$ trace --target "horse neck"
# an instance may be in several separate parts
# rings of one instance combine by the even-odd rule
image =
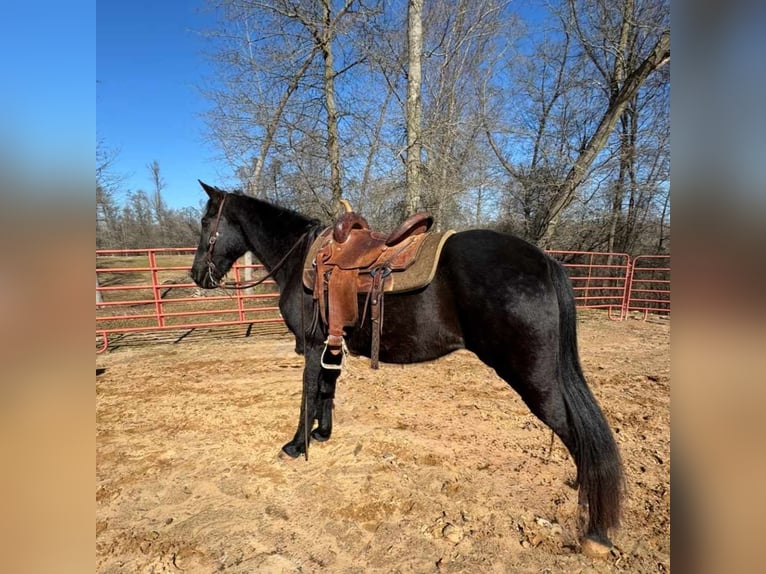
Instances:
[[[296,212],[247,196],[233,196],[232,208],[246,239],[249,248],[269,272],[279,263],[302,236],[316,226],[316,222]],[[275,278],[281,286],[288,277],[295,274],[295,260],[302,264],[307,247],[299,246],[290,256],[281,269],[275,274]]]

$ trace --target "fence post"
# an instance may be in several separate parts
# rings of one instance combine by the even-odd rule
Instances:
[[[99,306],[103,303],[103,296],[100,290],[100,287],[98,277],[98,272],[96,272],[96,278],[95,276],[96,284],[96,305]]]
[[[245,292],[250,292],[252,289],[234,289],[236,298],[239,321],[245,321],[244,308],[244,303],[243,301]],[[240,272],[240,267],[239,262],[235,262],[234,269],[235,283],[240,284],[242,283]],[[245,277],[252,276],[252,268],[248,267],[245,267]]]
[[[628,316],[630,300],[632,294],[632,290],[634,267],[634,261],[628,256],[626,265],[625,286],[621,311],[621,316],[627,320]]]
[[[158,269],[156,261],[156,255],[154,250],[148,250],[148,256],[150,268],[151,282],[155,306],[155,310],[159,327],[164,327],[165,324],[160,287],[158,276]]]
[[[594,254],[591,253],[589,258],[588,269],[588,275],[586,280],[585,293],[584,301],[586,306],[589,304],[590,298],[590,287],[592,275]]]
[[[252,252],[249,251],[245,253],[244,260],[244,281],[248,283],[253,281],[254,271],[253,266],[254,256]],[[250,295],[254,293],[253,288],[248,288],[242,291],[246,294]]]

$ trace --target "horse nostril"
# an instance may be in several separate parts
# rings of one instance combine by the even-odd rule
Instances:
[[[197,267],[193,267],[190,271],[189,275],[193,282],[199,286],[202,286],[205,276],[200,271]]]

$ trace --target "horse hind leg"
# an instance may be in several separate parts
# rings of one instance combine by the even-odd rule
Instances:
[[[599,557],[608,554],[612,546],[609,536],[609,530],[618,527],[623,486],[622,465],[617,447],[604,415],[582,377],[577,380],[567,380],[557,385],[559,392],[554,392],[542,405],[540,417],[561,437],[573,458],[577,469],[578,505],[582,513],[587,515],[587,525],[582,544],[583,553]]]
[[[578,505],[580,512],[587,514],[587,524],[582,544],[584,553],[594,556],[603,556],[612,548],[608,535],[608,529],[617,525],[617,514],[619,507],[619,495],[617,484],[621,479],[619,460],[611,433],[598,406],[589,391],[577,385],[574,389],[564,389],[554,370],[539,376],[530,377],[522,384],[517,378],[501,376],[518,392],[531,411],[559,437],[573,458],[577,469]]]

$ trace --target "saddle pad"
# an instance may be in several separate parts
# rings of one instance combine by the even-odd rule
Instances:
[[[455,231],[450,230],[443,232],[430,232],[424,235],[417,258],[406,270],[393,271],[386,281],[384,291],[393,293],[410,291],[427,286],[433,279],[444,243]],[[304,285],[309,291],[313,291],[314,283],[314,261],[317,253],[321,247],[327,240],[332,231],[331,227],[318,236],[310,248],[304,261],[303,280]],[[365,292],[372,283],[368,272],[360,271],[358,279],[360,292]]]

